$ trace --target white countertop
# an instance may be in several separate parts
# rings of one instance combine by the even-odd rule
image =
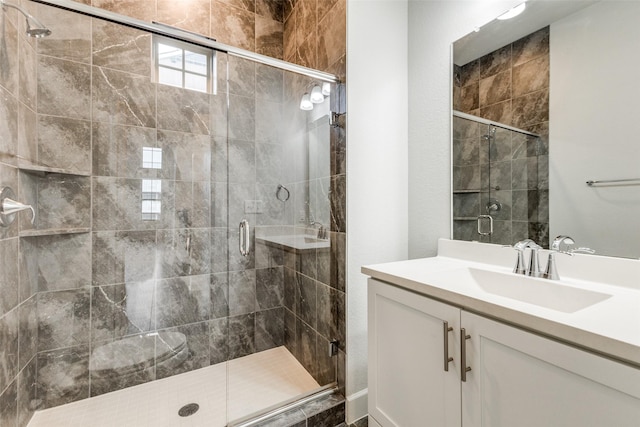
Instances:
[[[568,286],[608,295],[604,300],[569,313],[490,293],[464,279],[469,269],[487,270],[513,276],[516,281],[520,276],[511,273],[515,252],[493,245],[443,240],[439,244],[439,255],[435,257],[366,266],[362,267],[362,272],[371,277],[459,307],[522,327],[636,365],[640,367],[640,261],[613,259],[606,257],[577,258],[569,257],[558,264],[562,284]],[[616,281],[603,283],[567,276],[576,266],[570,267],[572,262],[600,271],[610,268],[623,269],[611,275]],[[528,278],[544,286],[548,280]],[[477,258],[483,262],[473,261],[476,250]],[[545,265],[546,259],[541,256],[541,264]],[[588,272],[583,271],[581,275],[585,276]]]

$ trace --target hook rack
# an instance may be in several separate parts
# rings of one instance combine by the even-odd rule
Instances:
[[[14,200],[15,194],[10,187],[3,187],[0,191],[0,226],[7,227],[13,222],[17,213],[24,210],[31,210],[31,224],[34,224],[35,220],[35,211],[32,206],[21,203]]]

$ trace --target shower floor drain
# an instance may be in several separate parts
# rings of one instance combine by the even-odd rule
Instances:
[[[190,416],[196,413],[199,409],[199,405],[196,403],[191,403],[181,407],[178,413],[179,416],[184,417]]]

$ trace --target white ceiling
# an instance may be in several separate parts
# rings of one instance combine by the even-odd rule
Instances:
[[[461,66],[538,30],[560,19],[570,15],[579,10],[598,2],[597,0],[529,0],[525,11],[518,16],[511,19],[502,21],[495,19],[484,26],[477,32],[473,32],[454,42],[454,64]]]

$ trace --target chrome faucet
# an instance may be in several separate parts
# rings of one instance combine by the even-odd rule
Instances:
[[[561,251],[560,248],[562,243],[569,245],[575,244],[575,241],[570,236],[564,235],[558,235],[553,241],[551,245],[547,263],[545,271],[541,277],[551,280],[559,280],[559,276],[557,271],[555,259],[555,253],[561,253],[572,256],[573,254],[567,251]]]
[[[517,251],[518,255],[515,267],[514,268],[513,273],[536,277],[540,277],[541,273],[539,267],[538,250],[542,248],[531,239],[525,239],[512,246]],[[528,265],[525,268],[524,253],[527,248],[531,251]]]

